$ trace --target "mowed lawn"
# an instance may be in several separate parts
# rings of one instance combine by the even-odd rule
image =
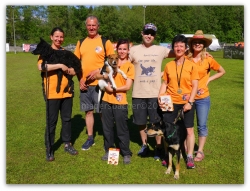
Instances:
[[[98,115],[95,116],[95,145],[89,151],[82,151],[81,147],[83,143],[87,138],[84,113],[80,111],[78,83],[76,77],[73,78],[75,82],[75,93],[72,118],[72,142],[74,146],[80,153],[76,156],[71,156],[63,151],[63,145],[60,139],[61,122],[59,117],[56,134],[56,142],[55,161],[50,163],[45,161],[45,156],[44,135],[46,119],[45,110],[45,103],[43,99],[42,93],[40,72],[37,69],[37,57],[29,53],[6,53],[6,157],[6,184],[109,184],[113,185],[120,184],[236,184],[244,184],[244,133],[244,60],[228,59],[223,59],[221,54],[214,54],[216,59],[226,70],[226,74],[221,78],[209,84],[212,104],[208,122],[209,130],[209,135],[204,149],[205,157],[204,161],[195,163],[196,168],[190,170],[186,169],[184,158],[181,161],[180,180],[173,179],[174,171],[169,175],[165,174],[166,167],[162,166],[160,161],[154,161],[153,157],[154,153],[153,151],[155,143],[154,138],[149,138],[150,152],[148,156],[144,158],[137,157],[137,153],[141,147],[141,142],[137,126],[133,124],[131,106],[129,109],[128,123],[130,131],[130,146],[133,153],[131,165],[123,165],[121,155],[118,166],[109,165],[100,159],[104,153],[103,146],[103,136],[101,123]],[[163,61],[163,69],[167,61],[172,59],[167,59]],[[128,95],[131,104],[131,90]],[[197,133],[195,129],[196,139],[197,145]],[[175,157],[173,162],[176,163]]]

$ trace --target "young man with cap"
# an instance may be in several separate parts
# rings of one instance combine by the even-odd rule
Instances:
[[[138,154],[140,156],[146,156],[149,150],[149,147],[147,141],[147,135],[144,130],[146,129],[147,119],[149,116],[149,123],[159,123],[162,117],[160,108],[159,108],[157,99],[159,90],[161,85],[161,70],[162,62],[166,57],[174,57],[174,54],[171,50],[171,55],[169,56],[170,49],[162,46],[154,45],[153,44],[157,31],[157,27],[152,23],[148,23],[143,27],[143,31],[141,33],[143,42],[142,44],[131,47],[130,52],[130,61],[134,64],[135,70],[135,76],[132,94],[132,98],[133,122],[138,125],[142,142],[142,146]],[[161,155],[161,137],[156,135],[156,144],[154,160],[159,160]]]
[[[208,84],[212,81],[219,78],[225,74],[225,71],[221,65],[217,61],[210,57],[206,57],[206,48],[212,43],[212,39],[205,37],[202,30],[197,30],[193,37],[190,38],[188,42],[189,48],[189,53],[187,57],[191,61],[197,66],[199,74],[200,79],[199,80],[198,90],[196,95],[194,104],[195,106],[197,120],[198,136],[198,149],[196,157],[195,156],[194,161],[203,161],[204,157],[203,149],[206,141],[206,138],[208,134],[207,121],[210,108],[210,95],[208,87]],[[210,76],[210,71],[211,69],[217,72]]]

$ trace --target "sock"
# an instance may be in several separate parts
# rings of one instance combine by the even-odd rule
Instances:
[[[193,156],[189,154],[187,154],[187,157],[193,158]]]
[[[88,139],[93,139],[93,135],[88,135]]]

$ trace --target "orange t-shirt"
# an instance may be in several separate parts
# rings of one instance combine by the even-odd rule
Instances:
[[[80,47],[80,41],[78,41],[75,49],[74,53],[80,60],[81,58],[82,71],[83,73],[82,78],[86,80],[86,77],[91,71],[102,68],[104,64],[104,59],[105,55],[104,48],[102,42],[101,35],[100,37],[92,39],[88,38],[88,37],[84,39]],[[106,56],[111,55],[109,54],[114,54],[114,49],[112,44],[109,39],[108,41],[107,39],[105,46],[106,44]],[[97,80],[90,82],[89,85],[94,86],[98,84]]]
[[[217,61],[212,58],[208,57],[209,58],[204,59],[202,63],[201,60],[195,63],[192,59],[191,61],[197,66],[198,70],[199,76],[200,77],[199,82],[197,94],[196,93],[195,99],[202,99],[207,97],[210,95],[209,90],[207,85],[208,79],[210,75],[210,69],[215,70],[213,71],[218,71],[220,67],[220,65]]]
[[[68,80],[65,75],[62,76],[62,80],[60,88],[60,92],[58,94],[56,91],[58,81],[57,72],[56,70],[52,71],[49,71],[47,74],[47,80],[45,75],[44,73],[44,78],[43,83],[44,81],[44,88],[46,93],[46,81],[48,85],[48,99],[60,99],[69,97],[73,97],[71,96],[73,95],[67,92],[64,92],[64,88],[68,85]],[[41,65],[43,61],[44,60],[40,59],[38,61],[38,65]]]
[[[167,81],[167,89],[166,93],[171,95],[173,103],[178,104],[186,104],[189,99],[192,89],[192,80],[199,80],[199,77],[197,68],[195,64],[194,64],[190,61],[186,59],[185,60],[183,64],[183,68],[182,69],[182,65],[177,66],[174,60],[167,63],[164,70],[163,79],[165,81]],[[178,78],[180,81],[180,87],[178,87],[178,84],[177,75],[178,73]],[[182,93],[177,93],[177,89],[181,89]]]
[[[102,100],[112,104],[128,104],[126,92],[121,92],[109,93],[105,92],[103,97]],[[134,65],[128,61],[120,67],[120,71],[121,69],[127,76],[127,78],[134,80],[135,71],[134,69]],[[117,88],[118,87],[124,86],[126,83],[126,81],[120,73],[117,73],[117,74],[114,78]]]

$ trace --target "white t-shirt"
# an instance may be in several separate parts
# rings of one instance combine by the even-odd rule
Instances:
[[[131,61],[134,65],[135,69],[135,76],[132,94],[133,99],[134,98],[157,98],[161,84],[162,80],[161,79],[161,70],[162,62],[164,58],[168,57],[168,56],[170,49],[167,48],[162,46],[154,45],[153,45],[149,47],[148,48],[143,45],[137,45],[132,47],[131,47],[129,55]]]

